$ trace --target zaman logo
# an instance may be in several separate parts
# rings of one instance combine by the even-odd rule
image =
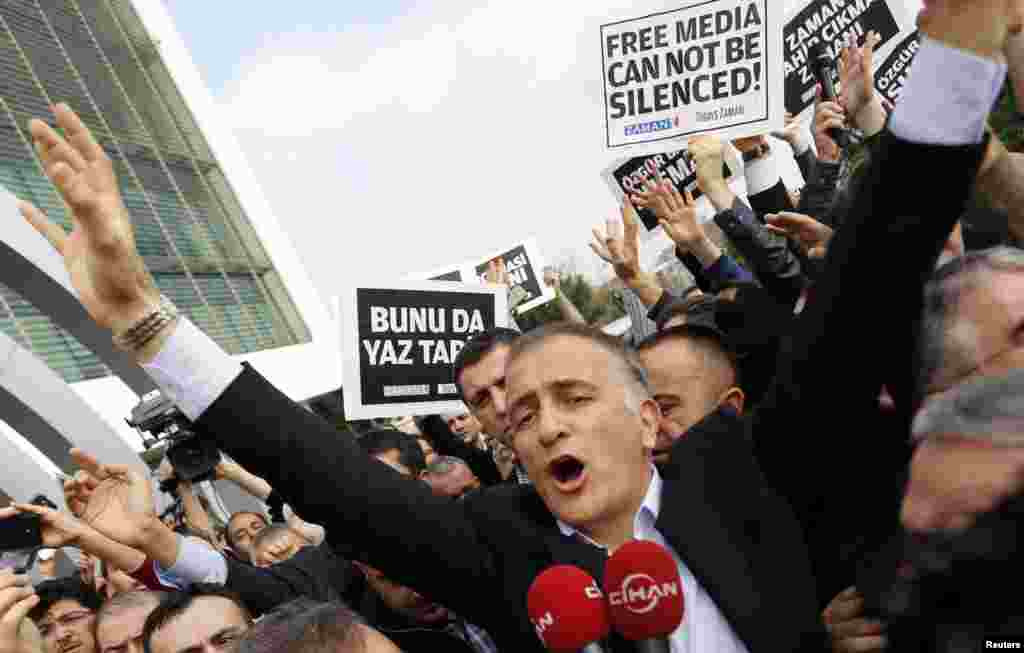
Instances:
[[[679,595],[679,587],[677,582],[671,582],[658,585],[653,578],[645,574],[632,574],[623,579],[621,591],[609,593],[609,603],[614,606],[624,605],[627,610],[635,614],[645,614],[657,608],[660,598]]]

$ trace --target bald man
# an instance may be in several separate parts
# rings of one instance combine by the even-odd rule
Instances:
[[[693,426],[720,408],[730,408],[737,416],[743,413],[746,397],[740,386],[739,372],[733,356],[722,343],[721,336],[716,330],[705,326],[684,325],[670,328],[649,338],[639,348],[640,357],[647,372],[653,397],[660,407],[662,416],[659,426],[654,458],[658,465],[666,462],[673,443],[684,436]]]

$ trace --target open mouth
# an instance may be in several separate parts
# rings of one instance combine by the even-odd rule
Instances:
[[[549,464],[549,472],[556,483],[562,491],[571,491],[579,487],[584,479],[585,466],[583,462],[571,455],[564,455],[558,457]]]

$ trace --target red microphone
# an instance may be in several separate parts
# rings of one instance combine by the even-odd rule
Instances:
[[[604,587],[608,600],[611,620],[616,630],[629,640],[657,642],[661,646],[652,646],[653,650],[668,650],[666,638],[682,623],[684,608],[683,588],[677,564],[669,551],[654,542],[634,540],[619,548],[606,564]]]
[[[529,589],[527,601],[528,615],[539,637],[547,649],[560,653],[576,652],[607,636],[610,631],[610,624],[604,596],[593,577],[581,569],[571,565],[557,565],[544,570],[534,581]]]

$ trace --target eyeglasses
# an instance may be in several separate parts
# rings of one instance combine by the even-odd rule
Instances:
[[[38,628],[40,632],[44,637],[51,633],[57,624],[66,629],[79,624],[94,614],[91,610],[79,610],[66,613],[57,617],[50,621],[39,624]]]

